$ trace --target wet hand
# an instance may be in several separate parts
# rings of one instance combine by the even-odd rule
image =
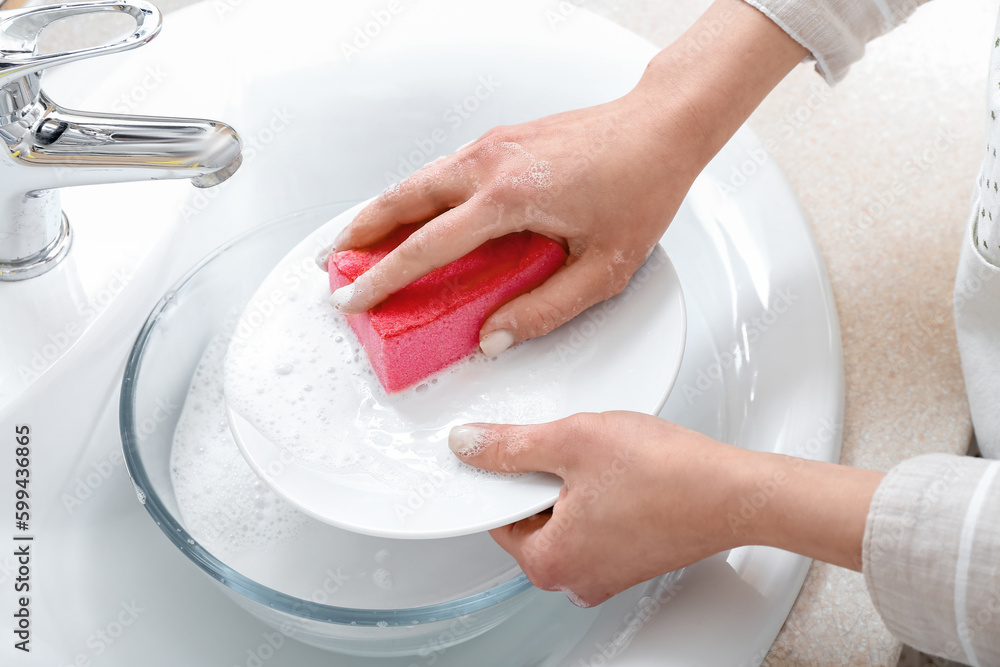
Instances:
[[[342,313],[363,312],[416,279],[459,258],[491,239],[528,229],[560,242],[569,251],[566,263],[542,285],[502,306],[481,326],[481,349],[492,357],[517,342],[548,333],[593,304],[619,293],[662,235],[702,164],[697,155],[697,135],[685,127],[666,133],[640,91],[611,103],[561,114],[517,126],[497,128],[448,157],[439,159],[390,189],[361,211],[334,243],[335,250],[363,247],[379,241],[399,226],[428,222],[356,282],[337,291],[331,300]]]
[[[863,539],[870,502],[883,476],[881,472],[740,449],[658,418],[631,412],[610,412],[598,414],[580,414],[546,424],[517,426],[475,424],[453,428],[448,445],[465,463],[499,473],[542,471],[562,477],[563,486],[552,510],[491,531],[494,540],[517,560],[532,582],[541,589],[565,591],[577,605],[596,605],[633,585],[729,549],[746,545],[768,545],[860,571]]]
[[[531,581],[540,589],[565,592],[579,606],[595,605],[634,585],[742,543],[743,534],[730,530],[727,520],[745,452],[661,419],[627,411],[596,414],[581,414],[546,424],[523,426],[472,425],[453,428],[449,443],[460,459],[473,466],[501,473],[544,471],[560,476],[564,483],[552,512],[539,514],[490,532],[494,539],[517,560]]]

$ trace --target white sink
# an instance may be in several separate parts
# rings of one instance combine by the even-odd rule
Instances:
[[[403,174],[497,126],[605,101],[629,91],[656,50],[651,44],[583,10],[550,26],[557,2],[474,3],[451,0],[406,4],[365,43],[355,37],[390,3],[311,0],[276,4],[258,0],[214,0],[168,15],[160,38],[134,53],[64,67],[46,74],[50,94],[70,107],[109,111],[127,97],[135,113],[216,118],[235,126],[245,141],[245,162],[236,176],[218,188],[201,192],[180,181],[79,188],[62,192],[63,205],[77,236],[70,260],[48,275],[22,283],[0,284],[0,442],[11,442],[15,423],[33,426],[32,526],[38,548],[33,561],[33,652],[27,657],[5,642],[0,650],[2,664],[148,664],[152,654],[163,664],[250,664],[270,632],[219,595],[161,535],[136,499],[123,468],[117,431],[117,391],[125,355],[148,312],[171,283],[208,252],[237,233],[295,210],[370,197]],[[689,352],[665,416],[742,446],[838,460],[843,386],[838,328],[825,272],[793,195],[770,160],[731,197],[717,188],[758,144],[742,131],[701,177],[664,241],[685,287],[689,309]],[[756,546],[718,556],[685,571],[677,590],[612,664],[623,665],[758,664],[779,630],[805,576],[808,560]],[[495,652],[521,646],[523,664],[590,664],[634,609],[611,603],[587,612],[555,599],[541,619],[516,619],[458,651],[437,656],[444,665],[486,653],[476,664],[509,664]],[[329,665],[330,656],[288,639],[266,665]],[[15,599],[10,587],[13,559],[0,557],[0,604],[9,633]],[[758,319],[790,288],[795,304],[768,325]],[[0,480],[13,480],[13,455],[0,457]],[[13,487],[11,483],[0,506],[13,511]],[[740,359],[725,356],[737,345]]]

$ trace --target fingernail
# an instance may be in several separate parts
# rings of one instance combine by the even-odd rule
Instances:
[[[354,283],[344,286],[334,291],[329,299],[329,303],[335,308],[340,311],[344,311],[348,309],[355,296],[357,290]]]
[[[451,429],[448,440],[449,448],[456,454],[462,456],[471,456],[477,453],[483,449],[486,431],[478,427],[467,425],[461,425]]]
[[[323,249],[315,258],[317,264],[323,271],[328,271],[329,262],[334,250],[334,246],[330,245]]]
[[[508,349],[514,344],[515,340],[513,333],[507,330],[498,330],[488,334],[481,340],[480,345],[481,351],[488,357],[495,357]]]
[[[335,238],[332,248],[339,251],[345,249],[348,243],[348,236],[349,228],[344,228]]]

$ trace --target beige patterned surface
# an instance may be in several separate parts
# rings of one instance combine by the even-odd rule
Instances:
[[[972,431],[960,372],[951,311],[951,291],[969,198],[985,133],[983,116],[987,59],[997,9],[995,0],[952,0],[923,7],[904,27],[870,45],[868,55],[835,90],[827,88],[809,66],[802,65],[787,78],[749,121],[763,139],[773,141],[772,157],[785,170],[811,222],[829,271],[841,321],[847,386],[843,463],[885,470],[906,457],[931,451],[964,452]],[[816,563],[765,665],[895,665],[901,648],[887,631],[870,604],[861,575]],[[573,0],[663,46],[676,37],[708,3],[704,0]],[[90,42],[98,35],[93,24],[76,24],[54,29],[51,42],[65,47]],[[158,0],[164,12],[192,3],[188,0]],[[932,664],[908,655],[906,664]]]

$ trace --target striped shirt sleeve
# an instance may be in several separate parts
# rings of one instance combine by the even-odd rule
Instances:
[[[920,5],[928,0],[744,0],[767,16],[811,53],[819,73],[832,85],[845,76],[851,64],[862,57],[867,43],[902,23]]]
[[[863,547],[863,572],[873,603],[891,632],[904,642],[926,652],[971,665],[1000,665],[1000,461],[933,453],[910,459],[893,468],[878,487],[869,511]]]

